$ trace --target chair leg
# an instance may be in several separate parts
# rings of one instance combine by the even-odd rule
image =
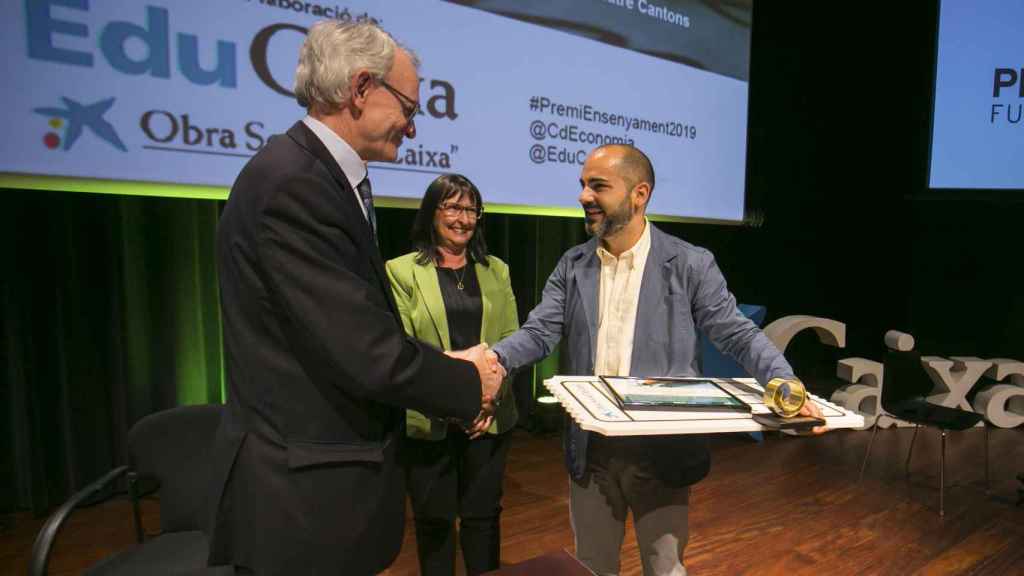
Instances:
[[[138,476],[136,472],[130,471],[127,475],[128,490],[131,498],[135,531],[136,533],[136,542],[140,544],[144,541],[144,534],[142,526],[140,506],[139,501]]]
[[[877,418],[872,429],[872,433],[863,459],[859,477],[858,479],[858,483],[862,481],[865,472],[869,457],[878,429]]]
[[[940,472],[939,476],[940,482],[940,509],[939,511],[940,519],[944,518],[944,502],[945,470],[946,443],[947,431],[944,429],[941,430],[941,443],[940,466]]]
[[[919,429],[919,425],[915,423],[915,428],[914,432],[905,463],[905,478],[909,481],[910,474],[909,469],[913,449]]]
[[[987,495],[991,492],[990,477],[989,443],[990,437],[990,426],[988,422],[984,422],[985,434],[985,491]]]

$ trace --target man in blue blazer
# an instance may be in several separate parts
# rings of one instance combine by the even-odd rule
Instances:
[[[763,383],[775,377],[794,377],[793,370],[779,351],[755,325],[737,310],[736,302],[710,252],[663,233],[646,220],[645,211],[655,184],[653,167],[645,154],[629,145],[605,145],[592,151],[582,168],[580,202],[585,211],[585,224],[591,240],[566,251],[547,281],[540,303],[530,314],[524,326],[492,348],[507,371],[515,370],[543,359],[565,338],[569,374],[698,376],[698,330]],[[681,560],[687,537],[689,487],[709,473],[710,455],[702,439],[691,435],[625,437],[611,438],[585,432],[573,424],[564,436],[566,463],[571,477],[570,510],[578,558],[598,574],[617,574],[627,511],[632,510],[645,575],[685,575]],[[816,407],[807,407],[806,412],[817,415]]]

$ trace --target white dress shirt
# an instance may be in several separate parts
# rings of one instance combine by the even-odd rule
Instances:
[[[634,246],[617,257],[598,245],[597,254],[601,264],[599,291],[598,324],[596,355],[594,366],[596,375],[628,375],[630,371],[639,296],[643,275],[651,244],[649,223],[645,219],[643,233]]]
[[[308,115],[301,120],[305,125],[311,129],[324,145],[337,163],[348,180],[364,218],[368,218],[365,206],[356,188],[367,176],[367,167],[365,163],[349,144],[323,123]]]

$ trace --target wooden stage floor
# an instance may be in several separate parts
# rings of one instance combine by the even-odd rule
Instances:
[[[1018,483],[1014,476],[1024,471],[1024,428],[991,430],[991,490],[986,494],[984,484],[984,432],[981,428],[949,435],[947,466],[947,484],[945,520],[938,517],[938,432],[922,429],[917,439],[909,482],[904,480],[903,461],[914,429],[880,429],[865,479],[858,485],[857,477],[869,432],[836,431],[819,438],[768,437],[761,445],[738,435],[719,435],[712,441],[713,461],[711,476],[694,487],[691,499],[690,538],[684,561],[691,575],[780,574],[792,575],[929,574],[961,574],[994,575],[1024,574],[1024,508],[1015,506]],[[516,430],[509,460],[502,521],[502,564],[516,563],[547,552],[573,548],[568,512],[568,486],[557,435],[537,436]],[[50,572],[55,575],[76,574],[100,558],[131,545],[133,540],[129,504],[123,500],[114,500],[76,512],[59,538]],[[42,521],[24,513],[8,519],[9,527],[0,534],[0,574],[24,574],[31,542]],[[411,524],[408,520],[402,552],[388,573],[409,576],[418,573]],[[622,551],[622,575],[642,573],[631,524]],[[158,502],[145,501],[144,522],[150,532],[158,529]]]

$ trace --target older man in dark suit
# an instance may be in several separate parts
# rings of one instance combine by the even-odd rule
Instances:
[[[375,239],[376,225],[366,161],[393,161],[404,138],[414,138],[419,86],[416,58],[376,25],[323,22],[311,27],[301,51],[294,92],[309,114],[284,134],[275,137],[245,166],[234,185],[218,229],[218,256],[229,389],[228,405],[214,448],[218,463],[213,473],[210,565],[235,565],[237,572],[263,574],[370,574],[385,569],[398,553],[404,523],[404,484],[395,456],[404,436],[404,408],[470,421],[488,409],[501,381],[497,370],[479,346],[454,359],[405,336]]]

